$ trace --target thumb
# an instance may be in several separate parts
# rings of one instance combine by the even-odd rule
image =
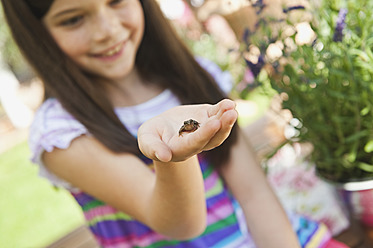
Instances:
[[[139,148],[142,153],[147,157],[153,160],[161,161],[162,162],[167,162],[171,161],[172,157],[172,152],[168,146],[158,137],[158,138],[154,137],[154,135],[150,134],[146,135],[146,134],[140,136],[139,139]],[[142,141],[146,141],[147,142],[142,142]]]

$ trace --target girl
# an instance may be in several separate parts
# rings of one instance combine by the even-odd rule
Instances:
[[[233,102],[226,99],[214,80],[219,80],[219,72],[212,72],[212,76],[205,71],[178,39],[154,0],[2,0],[8,23],[18,44],[45,84],[45,101],[38,111],[30,131],[30,143],[34,162],[40,165],[41,173],[56,185],[68,188],[83,209],[87,222],[101,247],[255,247],[300,247],[288,219],[270,188],[255,158],[238,127],[234,126],[237,116]],[[197,121],[195,129],[188,133],[180,129],[184,121],[190,119]]]

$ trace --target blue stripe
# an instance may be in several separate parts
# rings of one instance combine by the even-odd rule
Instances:
[[[242,233],[240,231],[236,231],[236,232],[229,236],[213,246],[210,248],[222,248],[226,247],[230,244],[236,240],[237,240],[242,237]]]

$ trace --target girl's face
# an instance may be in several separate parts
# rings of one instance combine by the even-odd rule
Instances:
[[[139,0],[54,0],[53,4],[42,20],[44,24],[63,52],[80,66],[84,70],[99,76],[114,80],[118,80],[124,78],[134,67],[135,57],[143,35],[144,27],[144,17],[142,7]]]

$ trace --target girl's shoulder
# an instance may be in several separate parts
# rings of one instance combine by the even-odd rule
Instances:
[[[37,110],[35,114],[34,122],[37,121],[58,115],[61,116],[61,115],[65,116],[69,116],[69,113],[63,108],[61,104],[57,99],[53,98],[48,98],[50,99],[45,100]]]
[[[35,114],[33,122],[30,127],[29,134],[29,144],[32,155],[32,161],[36,163],[40,163],[39,156],[44,150],[50,152],[55,148],[66,149],[72,140],[80,135],[88,133],[87,129],[69,113],[66,111],[57,99],[52,98],[45,101],[38,109]]]

